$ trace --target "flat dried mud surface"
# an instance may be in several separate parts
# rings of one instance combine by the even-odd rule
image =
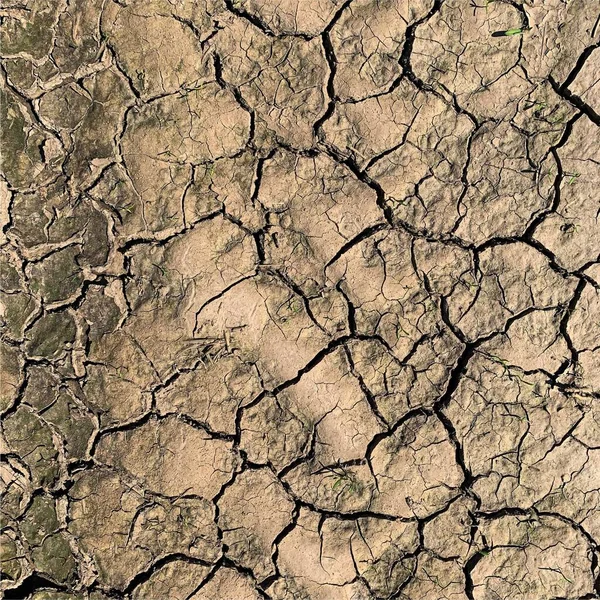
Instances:
[[[1,395],[2,432],[0,557],[4,598],[39,600],[599,600],[600,596],[600,2],[592,0],[2,0],[0,15],[2,175],[0,186]]]

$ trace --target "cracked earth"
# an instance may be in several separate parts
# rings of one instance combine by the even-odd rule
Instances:
[[[600,598],[600,5],[595,0],[4,0],[0,10],[2,176],[0,190],[2,487],[0,554],[4,598],[33,600],[591,600]]]

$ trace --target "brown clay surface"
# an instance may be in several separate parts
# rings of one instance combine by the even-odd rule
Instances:
[[[0,181],[1,484],[0,560],[4,598],[35,600],[600,600],[600,2],[591,0],[1,0],[0,13],[2,177]]]

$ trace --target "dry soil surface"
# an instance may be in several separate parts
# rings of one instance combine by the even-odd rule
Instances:
[[[600,6],[599,0],[1,0],[0,17],[2,173],[0,193],[2,485],[0,556],[4,598],[37,600],[590,600],[600,598]]]

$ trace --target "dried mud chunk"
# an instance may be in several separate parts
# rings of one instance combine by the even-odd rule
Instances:
[[[300,298],[277,280],[268,277],[243,281],[206,306],[198,315],[196,336],[217,339],[225,338],[230,349],[239,351],[241,360],[255,363],[266,385],[276,385],[296,376],[329,341],[329,337],[317,327],[306,312]],[[285,355],[285,362],[279,359]]]
[[[123,367],[111,368],[106,368],[102,366],[90,365],[87,369],[88,378],[84,388],[86,397],[90,404],[98,415],[100,422],[102,426],[109,426],[117,423],[126,422],[142,415],[150,407],[150,394],[145,392],[135,380],[131,380]]]
[[[238,410],[257,396],[261,390],[257,372],[231,355],[199,366],[192,371],[181,374],[172,384],[156,393],[156,407],[160,414],[180,413],[206,424],[210,430],[232,435],[235,434],[235,421]]]
[[[70,394],[64,392],[59,394],[55,401],[43,414],[44,420],[53,425],[64,439],[66,453],[71,460],[86,458],[89,441],[95,429],[95,422],[90,413],[79,405]]]
[[[314,453],[317,460],[325,465],[333,463],[355,460],[363,458],[370,442],[376,434],[380,433],[384,428],[373,412],[361,388],[358,380],[350,373],[343,350],[339,349],[325,356],[322,361],[300,377],[298,382],[278,394],[286,399],[286,404],[308,424],[315,436]]]
[[[47,424],[32,412],[22,405],[4,419],[3,430],[9,448],[18,455],[29,468],[33,483],[37,486],[52,487],[58,478],[60,469],[58,459],[58,453],[54,443],[52,431]]]
[[[543,4],[531,3],[524,3],[523,7],[529,20],[531,28],[527,35],[527,42],[522,48],[523,64],[530,78],[534,80],[546,78],[550,75],[561,84],[576,65],[584,50],[594,42],[594,34],[597,30],[597,9],[584,0],[575,0],[565,3],[560,0],[545,0]]]
[[[67,172],[73,174],[76,179],[82,186],[96,176],[105,165],[117,152],[115,140],[121,132],[122,122],[127,106],[133,101],[133,96],[127,85],[125,78],[114,68],[108,68],[83,81],[83,89],[92,102],[84,116],[81,125],[73,134],[73,150],[66,165]]]
[[[143,414],[150,403],[150,388],[159,381],[155,370],[135,340],[121,330],[113,332],[91,346],[90,358],[96,363],[87,366],[87,379],[83,387],[86,398],[99,415],[100,421],[103,426],[130,420]]]
[[[324,272],[326,266],[344,246],[366,229],[383,224],[384,217],[377,205],[376,192],[360,181],[346,168],[321,155],[314,158],[300,157],[290,153],[280,153],[264,165],[258,200],[270,213],[269,235],[265,238],[265,254],[268,262],[280,268],[302,288],[312,295],[325,285]]]
[[[322,32],[342,4],[341,0],[319,0],[315,2],[307,3],[302,0],[269,0],[265,1],[253,0],[242,0],[234,4],[235,8],[242,9],[253,15],[257,16],[269,29],[279,34],[301,34],[315,36]]]
[[[191,600],[223,600],[227,599],[244,600],[258,600],[263,597],[257,591],[250,578],[233,569],[221,567],[212,578],[202,585],[200,589],[188,599]]]
[[[337,62],[334,85],[337,94],[342,98],[362,99],[385,92],[402,72],[400,57],[404,44],[404,37],[408,26],[426,15],[433,5],[432,0],[421,0],[399,3],[388,0],[360,0],[349,5],[332,29],[330,35],[333,49]]]
[[[456,563],[440,559],[429,553],[421,553],[418,558],[416,567],[411,579],[403,589],[400,598],[414,600],[467,600],[470,598],[465,591],[467,584],[463,569]]]
[[[25,469],[18,462],[8,458],[4,463],[0,465],[0,493],[2,496],[2,503],[0,507],[0,526],[5,527],[11,520],[19,518],[28,507],[31,499],[32,487],[31,481]]]
[[[177,560],[167,564],[154,572],[148,581],[146,581],[136,588],[132,595],[133,600],[151,600],[161,598],[168,598],[172,600],[188,600],[210,572],[210,568],[204,565],[186,561]]]
[[[571,355],[566,342],[560,331],[561,314],[556,311],[534,311],[518,319],[511,324],[506,332],[481,345],[480,349],[502,363],[510,363],[521,368],[525,371],[544,370],[551,373],[555,372],[569,361]]]
[[[0,291],[0,331],[10,339],[22,341],[28,324],[39,309],[39,304],[29,293],[17,291],[18,292],[6,293]]]
[[[99,26],[100,15],[104,5],[103,0],[75,0],[67,5],[59,17],[58,24],[55,30],[54,46],[52,50],[52,59],[61,72],[74,72],[79,68],[94,62],[98,59],[102,48],[102,37]]]
[[[73,83],[49,91],[39,101],[39,114],[42,121],[46,122],[54,129],[60,129],[73,130],[81,123],[92,104],[92,100],[83,88]]]
[[[506,31],[524,26],[522,16],[515,6],[501,2],[491,2],[474,9],[457,0],[444,3],[439,11],[416,29],[411,61],[415,74],[426,83],[442,91],[454,94],[459,105],[472,111],[478,116],[496,118],[500,115],[514,113],[514,101],[526,93],[532,86],[521,71],[515,68],[518,64],[521,35],[493,37],[494,33]]]
[[[363,461],[357,466],[348,466],[341,464],[324,465],[312,459],[310,462],[303,462],[289,471],[285,473],[284,481],[289,486],[295,496],[321,510],[338,512],[344,514],[353,514],[366,511],[380,511],[373,502],[376,497],[376,482],[368,465]]]
[[[424,98],[408,80],[402,80],[396,89],[385,95],[372,97],[356,102],[336,103],[333,114],[322,126],[327,141],[333,144],[345,155],[350,155],[361,167],[366,167],[386,153],[403,144],[423,107]]]
[[[43,574],[49,575],[53,579],[62,583],[74,583],[77,578],[77,565],[68,541],[64,535],[59,533],[45,537],[40,546],[32,549],[32,561],[35,569]]]
[[[143,0],[131,2],[125,8],[113,5],[103,13],[102,29],[121,64],[140,95],[145,98],[172,93],[180,89],[194,87],[207,81],[212,75],[212,65],[209,53],[201,45],[195,34],[195,24],[184,22],[174,14],[170,14],[166,2],[163,10],[153,11],[152,6]]]
[[[22,395],[22,401],[35,408],[47,423],[51,424],[63,438],[67,455],[72,459],[81,459],[86,456],[88,444],[96,423],[91,412],[87,408],[80,398],[81,392],[79,385],[75,382],[61,385],[60,379],[47,368],[39,366],[30,366],[28,370],[27,383]]]
[[[234,154],[242,148],[247,140],[250,124],[250,116],[236,101],[233,93],[222,89],[215,83],[208,83],[199,88],[178,94],[170,95],[131,111],[123,143],[124,157],[128,164],[141,166],[147,156],[169,163],[185,162],[189,163],[210,160]],[[136,181],[135,168],[132,177]]]
[[[201,224],[161,246],[145,246],[132,252],[132,272],[138,277],[127,286],[127,296],[134,314],[127,327],[161,375],[169,374],[178,368],[187,368],[207,356],[215,358],[224,351],[229,351],[223,334],[203,335],[196,330],[202,315],[225,291],[238,289],[238,283],[253,274],[256,263],[256,248],[253,238],[237,226],[219,216]]]
[[[371,518],[361,518],[356,521],[356,530],[353,534],[350,541],[352,555],[356,564],[357,572],[368,584],[370,590],[378,597],[391,598],[409,578],[414,568],[414,554],[419,544],[417,524]]]
[[[307,598],[318,600],[345,600],[349,598],[368,598],[365,585],[356,581],[356,577],[350,544],[354,528],[352,523],[329,518],[321,523],[318,515],[302,509],[296,527],[279,543],[278,564],[282,578],[269,589],[273,597],[278,599]]]
[[[36,82],[36,78],[38,75],[38,70],[31,60],[19,57],[5,58],[3,62],[6,73],[7,81],[11,83],[14,87],[20,90],[30,90]]]
[[[23,289],[23,278],[21,272],[21,261],[7,246],[2,246],[2,251],[0,254],[0,290],[6,293],[13,293]]]
[[[368,172],[381,186],[388,197],[395,217],[408,222],[418,229],[426,229],[436,233],[451,231],[460,214],[459,200],[464,186],[462,180],[463,171],[468,160],[468,140],[472,134],[473,125],[467,117],[454,111],[451,107],[435,96],[421,94],[414,99],[414,115],[410,122],[410,127],[404,136],[398,139],[397,146],[370,167]]]
[[[375,404],[386,423],[393,426],[400,419],[411,410],[424,406],[431,406],[443,393],[462,349],[462,344],[450,333],[445,331],[440,334],[421,340],[408,360],[400,361],[379,341],[353,340],[348,344],[351,354],[355,374],[361,378],[364,384],[374,397]]]
[[[87,288],[85,296],[80,306],[79,312],[83,317],[89,328],[87,333],[90,341],[94,342],[99,340],[106,335],[115,331],[126,311],[126,306],[119,280],[113,282],[107,285],[91,285]]]
[[[546,309],[568,304],[577,284],[574,278],[559,274],[552,269],[547,258],[532,247],[520,242],[496,245],[485,249],[480,255],[477,284],[471,287],[468,294],[457,291],[451,295],[448,301],[450,320],[472,341],[496,331],[503,331],[508,319],[531,308]]]
[[[245,20],[235,18],[225,31],[219,34],[216,44],[222,64],[222,77],[227,83],[238,87],[244,99],[255,112],[259,128],[264,128],[287,145],[297,148],[308,148],[313,146],[314,139],[313,124],[324,114],[327,104],[326,86],[328,74],[328,68],[320,38],[316,38],[309,41],[291,37],[274,38],[266,35]]]
[[[233,484],[226,488],[218,502],[219,512],[219,526],[223,532],[223,541],[228,547],[227,553],[236,563],[250,569],[260,582],[276,571],[271,557],[274,543],[277,537],[291,522],[294,506],[278,479],[267,469],[244,471],[237,476]]]
[[[565,596],[580,597],[593,592],[593,582],[589,544],[581,533],[555,517],[516,517],[508,516],[493,520],[485,520],[479,528],[488,542],[490,550],[477,563],[471,574],[473,582],[473,599],[483,600],[493,596],[524,600],[535,597],[544,600]]]
[[[412,265],[411,250],[412,237],[401,230],[379,232],[358,243],[342,255],[328,271],[329,280],[339,283],[354,307],[357,331],[364,335],[379,335],[400,361],[409,358],[419,340],[440,331],[439,313],[436,299],[431,296],[420,280]]]
[[[415,516],[422,518],[429,515],[442,508],[453,498],[459,494],[459,488],[463,480],[462,472],[454,460],[454,448],[442,423],[435,417],[415,417],[404,424],[391,436],[382,441],[376,446],[371,455],[371,462],[378,486],[378,496],[373,504],[373,508],[382,512],[408,518]]]
[[[600,228],[598,224],[600,204],[596,191],[600,183],[600,177],[597,165],[600,160],[600,136],[597,128],[591,126],[585,116],[574,124],[572,132],[565,145],[557,150],[561,163],[563,177],[560,186],[560,202],[556,211],[546,216],[544,220],[535,230],[534,237],[554,254],[558,263],[572,272],[597,259],[600,245]]]
[[[232,443],[213,438],[203,431],[185,423],[174,417],[167,417],[160,420],[153,418],[131,430],[106,434],[99,442],[96,453],[98,460],[123,468],[142,480],[154,491],[170,496],[193,494],[209,499],[215,496],[225,482],[229,480],[236,464],[236,459],[232,451]]]
[[[15,195],[11,208],[12,217],[10,231],[16,237],[20,244],[28,248],[34,247],[48,242],[47,231],[47,227],[50,222],[50,216],[43,210],[44,206],[47,202],[47,193],[43,192],[32,194],[19,194]]]
[[[587,463],[591,473],[595,473],[600,452],[588,450],[569,434],[584,417],[578,399],[549,388],[543,377],[521,372],[496,359],[491,360],[479,357],[472,361],[466,376],[460,383],[448,406],[444,411],[455,427],[457,438],[463,449],[465,465],[476,479],[473,488],[481,499],[483,510],[491,511],[507,507],[527,508],[533,504],[550,502],[550,495],[556,509],[567,510],[573,519],[584,519],[597,500],[595,476],[581,470]],[[586,499],[580,498],[570,506],[569,498],[578,497],[580,493],[591,493]]]
[[[456,235],[466,240],[477,244],[494,237],[507,237],[521,235],[535,214],[548,205],[553,193],[554,177],[551,173],[555,168],[554,161],[550,158],[550,164],[533,165],[529,153],[527,138],[510,124],[504,122],[496,125],[483,125],[473,136],[470,146],[471,157],[467,175],[469,186],[459,205],[460,218],[455,229]]]
[[[54,499],[50,496],[45,494],[40,496],[36,496],[31,505],[22,519],[19,524],[19,528],[24,535],[30,546],[41,544],[46,536],[55,532],[59,529],[60,525],[56,512]]]
[[[167,501],[147,497],[136,487],[122,480],[115,474],[105,470],[96,470],[79,475],[69,492],[70,504],[69,531],[78,538],[81,549],[92,557],[98,569],[100,583],[119,589],[125,588],[135,575],[148,568],[152,561],[172,553],[183,553],[210,563],[217,559],[219,552],[216,527],[212,521],[214,514],[210,505],[198,500],[186,499]]]
[[[310,432],[308,426],[294,410],[294,406],[284,397],[277,398],[268,396],[260,401],[257,405],[244,409],[240,423],[241,431],[240,449],[244,451],[251,462],[258,464],[267,464],[279,471],[307,452],[310,438]]]

